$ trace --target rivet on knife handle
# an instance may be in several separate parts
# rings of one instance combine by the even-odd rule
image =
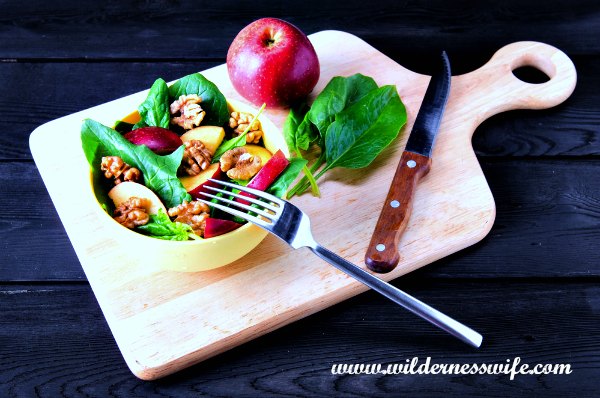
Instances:
[[[398,248],[400,236],[406,227],[412,208],[412,201],[418,180],[429,172],[431,162],[430,158],[416,153],[405,151],[402,155],[381,212],[364,260],[370,270],[381,273],[389,272],[395,268],[400,259]]]

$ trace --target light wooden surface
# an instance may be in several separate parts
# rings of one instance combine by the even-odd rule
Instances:
[[[305,251],[293,251],[271,235],[246,257],[226,267],[200,273],[178,273],[145,267],[139,253],[128,253],[126,244],[114,236],[102,236],[103,228],[97,225],[99,214],[91,194],[81,185],[87,183],[79,139],[79,128],[82,118],[100,114],[120,117],[125,109],[133,109],[145,96],[140,93],[45,124],[32,134],[30,144],[38,167],[110,327],[129,367],[141,379],[155,379],[207,358],[364,291],[364,287]],[[565,100],[575,88],[576,75],[572,63],[562,52],[542,44],[530,42],[512,44],[500,50],[488,64],[474,72],[453,78],[451,95],[434,152],[431,171],[417,187],[412,216],[400,243],[401,262],[395,270],[381,277],[390,280],[475,243],[484,237],[491,227],[495,214],[494,201],[472,149],[470,139],[476,126],[491,115],[507,110],[521,108],[539,109],[554,106]],[[332,76],[360,72],[374,77],[379,84],[395,84],[409,112],[409,122],[397,143],[387,150],[367,169],[358,171],[334,170],[321,180],[322,198],[318,199],[305,195],[293,201],[311,216],[314,234],[320,243],[361,266],[365,251],[406,139],[430,77],[410,72],[359,39],[343,32],[325,31],[311,36],[321,62],[321,78],[315,92],[319,92]],[[532,85],[519,80],[510,72],[522,65],[533,65],[552,78],[547,83]],[[202,72],[218,85],[227,97],[239,98],[230,85],[224,65]],[[268,116],[280,127],[286,111],[267,111]],[[114,117],[106,117],[105,123],[113,123]],[[448,314],[460,320],[460,314]]]

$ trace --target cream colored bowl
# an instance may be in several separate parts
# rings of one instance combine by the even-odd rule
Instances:
[[[98,205],[98,210],[105,214],[102,220],[106,220],[106,227],[110,229],[111,236],[121,242],[127,242],[130,254],[144,257],[144,266],[165,270],[171,270],[185,272],[195,272],[208,270],[223,266],[235,261],[246,255],[260,243],[267,235],[266,231],[250,223],[226,234],[206,239],[190,241],[168,241],[146,236],[131,230],[119,224]],[[259,119],[264,133],[263,140],[265,146],[272,154],[280,148],[288,158],[289,152],[284,139],[279,130],[268,118],[260,115]],[[258,110],[237,101],[228,100],[230,111],[234,110],[256,114]],[[130,122],[135,122],[135,116],[126,118]],[[90,189],[94,190],[90,179]]]

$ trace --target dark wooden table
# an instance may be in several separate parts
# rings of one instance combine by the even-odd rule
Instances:
[[[201,1],[21,1],[7,0],[0,2],[0,233],[0,397],[30,397],[343,396],[489,396],[592,397],[600,395],[600,144],[600,2],[584,0],[560,2],[514,0],[494,2],[405,1],[255,1],[251,2]],[[471,349],[370,291],[157,382],[138,381],[127,369],[34,164],[28,146],[28,136],[39,124],[149,87],[158,75],[169,80],[222,63],[231,40],[244,25],[263,16],[281,17],[297,25],[308,34],[327,29],[345,30],[357,35],[398,62],[418,72],[427,73],[441,48],[451,53],[455,75],[477,69],[502,45],[521,40],[537,40],[559,47],[572,58],[578,70],[579,83],[571,98],[556,108],[543,111],[515,111],[494,117],[478,127],[473,144],[497,202],[497,218],[491,233],[479,244],[397,280],[394,284],[479,330],[486,338],[481,350]],[[500,363],[520,356],[523,363],[570,363],[571,375],[517,376],[513,381],[506,375],[331,375],[331,366],[336,363],[402,363],[414,357],[439,363]],[[525,71],[522,79],[543,80],[537,73]]]

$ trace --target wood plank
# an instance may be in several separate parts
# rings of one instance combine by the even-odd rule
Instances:
[[[401,396],[418,397],[447,396],[525,397],[538,396],[591,397],[598,393],[597,373],[600,366],[599,330],[600,290],[595,280],[585,283],[552,283],[485,281],[434,282],[408,277],[396,285],[455,316],[484,333],[484,345],[478,351],[468,348],[376,294],[366,293],[162,380],[145,383],[131,375],[119,352],[89,287],[85,285],[0,285],[0,359],[0,395],[7,397],[39,396],[43,397],[110,396],[117,398],[132,396],[195,397],[199,395],[252,397],[299,396]],[[406,359],[431,357],[432,363],[502,363],[517,356],[525,363],[570,363],[573,371],[571,375],[518,376],[512,382],[506,375],[359,375],[332,375],[330,371],[333,363],[403,363]]]
[[[0,7],[0,22],[4,39],[0,44],[0,58],[166,58],[171,59],[213,57],[223,57],[231,41],[240,29],[251,21],[266,15],[282,18],[296,24],[308,34],[327,29],[343,30],[360,36],[385,53],[392,52],[415,55],[438,54],[442,47],[464,54],[471,53],[473,48],[487,48],[489,52],[481,60],[488,58],[495,49],[514,41],[525,40],[546,41],[572,54],[600,53],[600,45],[592,32],[597,32],[596,20],[587,17],[598,12],[598,2],[593,0],[570,1],[568,5],[537,0],[525,2],[513,0],[492,4],[472,2],[466,7],[458,7],[454,4],[437,0],[405,2],[401,6],[393,2],[375,2],[366,8],[361,0],[347,0],[342,8],[335,2],[310,1],[285,4],[272,0],[250,3],[232,2],[225,8],[208,3],[185,0],[167,6],[160,2],[142,3],[134,7],[127,3],[113,3],[91,9],[83,2],[67,1],[58,4],[39,1],[24,2],[4,1]],[[408,66],[406,60],[398,60]],[[321,18],[315,19],[316,12]]]
[[[0,250],[0,280],[72,280],[85,279],[79,262],[43,183],[33,162],[0,162],[0,184],[2,191],[0,198],[0,236],[2,236],[2,250]]]
[[[49,63],[0,63],[0,86],[6,87],[0,102],[0,131],[7,132],[0,135],[0,159],[32,159],[27,145],[29,134],[39,125],[77,111],[148,88],[157,77],[173,80],[192,72],[220,64],[220,62],[112,62],[90,63],[79,62]],[[600,69],[600,57],[578,57],[574,59],[579,75],[579,83],[573,95],[563,104],[547,110],[526,110],[509,112],[492,117],[477,128],[472,142],[478,156],[597,156],[600,152],[600,111],[596,104],[600,103],[600,92],[595,88],[600,86],[600,75],[595,72]],[[472,64],[473,69],[480,65]]]
[[[0,83],[4,88],[3,95],[0,99],[0,130],[6,132],[0,135],[0,159],[31,159],[28,143],[29,136],[36,127],[54,119],[136,92],[148,89],[157,77],[161,77],[170,80],[220,64],[213,61],[199,61],[184,63],[173,62],[165,63],[155,63],[151,62],[99,63],[74,62],[60,63],[0,63]]]
[[[515,160],[505,159],[497,161],[483,160],[482,167],[497,204],[497,214],[494,227],[483,242],[428,266],[419,274],[426,278],[565,277],[600,277],[600,254],[596,249],[599,237],[597,228],[600,211],[600,186],[593,183],[600,173],[600,160]],[[84,273],[54,209],[49,203],[50,199],[34,165],[26,162],[0,162],[0,183],[6,193],[0,196],[0,233],[3,237],[3,245],[11,250],[0,250],[0,263],[12,265],[0,268],[0,281],[57,280],[85,280]]]
[[[433,263],[429,269],[438,277],[468,277],[476,275],[491,277],[519,277],[542,276],[548,277],[597,275],[600,270],[596,265],[600,259],[595,256],[598,228],[600,186],[594,183],[599,171],[597,161],[551,160],[483,160],[482,166],[496,202],[497,215],[492,232],[479,244],[441,262],[441,267],[436,270]]]

